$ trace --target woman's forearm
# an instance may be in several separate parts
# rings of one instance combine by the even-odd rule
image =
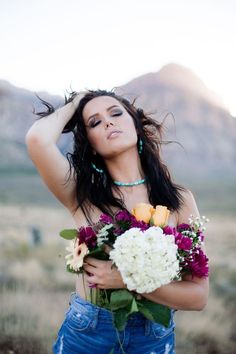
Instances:
[[[32,141],[37,144],[37,143],[45,145],[52,143],[56,143],[58,140],[65,126],[70,120],[74,114],[81,98],[78,94],[74,99],[74,100],[59,108],[49,115],[38,120],[33,124],[27,133],[26,137],[26,141]]]
[[[189,281],[191,280],[174,281],[167,285],[161,287],[150,293],[145,293],[141,295],[149,300],[160,304],[165,305],[171,308],[179,310],[202,310],[205,306],[207,301],[208,295],[208,279],[202,279],[198,282]]]

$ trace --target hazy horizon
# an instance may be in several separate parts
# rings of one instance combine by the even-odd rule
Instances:
[[[156,72],[169,63],[176,63],[192,70],[206,85],[209,89],[219,95],[232,115],[236,116],[236,101],[234,97],[234,82],[236,78],[235,64],[236,56],[236,24],[234,20],[236,4],[233,0],[217,1],[210,0],[194,2],[168,0],[164,2],[151,0],[144,1],[122,0],[118,3],[114,1],[105,0],[85,2],[81,0],[44,0],[32,3],[28,0],[6,2],[0,1],[0,35],[1,41],[0,78],[8,81],[17,86],[36,91],[44,90],[50,93],[63,95],[70,86],[80,89],[100,87],[110,89],[124,84],[137,77],[150,72]]]

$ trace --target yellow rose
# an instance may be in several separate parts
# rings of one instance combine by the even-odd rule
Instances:
[[[135,216],[135,218],[139,221],[143,221],[147,223],[149,223],[150,220],[152,215],[152,212],[155,210],[153,206],[149,204],[145,203],[139,203],[132,209],[131,214]]]
[[[166,206],[157,205],[152,214],[151,221],[151,222],[154,226],[158,226],[163,227],[167,224],[170,212],[167,208]]]

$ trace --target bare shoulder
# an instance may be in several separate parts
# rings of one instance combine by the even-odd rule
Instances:
[[[193,194],[189,189],[184,189],[186,190],[181,191],[181,194],[183,202],[181,207],[179,211],[178,212],[178,224],[184,223],[188,223],[188,218],[189,220],[190,215],[197,216],[199,216],[199,211],[196,203],[195,198]]]
[[[88,221],[81,207],[79,207],[75,210],[71,210],[71,214],[78,229],[79,228],[82,226],[87,226],[94,224],[96,224],[99,220],[100,216],[102,212],[95,206],[90,204],[87,201],[87,206],[89,210],[89,216],[91,220],[91,224]]]

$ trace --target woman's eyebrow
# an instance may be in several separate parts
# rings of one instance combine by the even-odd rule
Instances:
[[[121,107],[117,105],[113,105],[109,107],[106,109],[107,112],[113,108],[116,107],[120,108]],[[89,118],[87,122],[87,124],[90,120],[91,119],[99,115],[99,113],[96,113],[91,116]]]

